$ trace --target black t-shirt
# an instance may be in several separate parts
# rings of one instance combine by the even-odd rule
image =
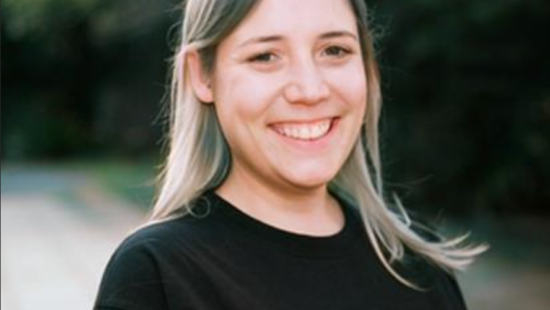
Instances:
[[[403,270],[427,290],[423,291],[414,290],[401,284],[384,269],[367,239],[357,209],[340,200],[345,216],[345,227],[335,235],[323,237],[296,234],[273,227],[247,215],[213,192],[208,192],[195,202],[195,212],[202,216],[189,215],[141,229],[126,239],[111,258],[103,277],[94,309],[140,310],[144,309],[171,310],[354,310],[435,309],[439,310],[466,309],[456,282],[446,273],[418,259],[413,259]]]

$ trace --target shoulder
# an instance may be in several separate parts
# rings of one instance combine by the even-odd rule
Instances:
[[[193,269],[189,264],[190,260],[198,245],[205,237],[207,230],[197,223],[197,218],[185,217],[151,225],[140,229],[130,235],[120,244],[111,257],[104,271],[96,301],[96,309],[103,307],[116,307],[122,309],[164,309],[166,304],[165,292],[172,281],[192,281],[195,277]]]
[[[189,252],[202,243],[206,243],[206,239],[214,239],[216,231],[215,222],[208,217],[201,218],[190,215],[184,216],[143,227],[135,231],[124,239],[115,251],[111,258],[107,267],[106,273],[112,270],[117,270],[121,268],[131,268],[138,264],[141,266],[162,266],[166,264],[170,258],[177,256],[178,260],[184,260]]]
[[[112,256],[108,267],[115,265],[121,260],[125,263],[130,263],[136,260],[142,261],[147,260],[152,263],[156,261],[157,257],[166,255],[175,244],[179,243],[179,247],[185,245],[186,241],[193,239],[196,232],[191,226],[186,224],[187,221],[182,218],[179,218],[165,222],[153,224],[139,229],[127,236],[120,244]]]
[[[114,307],[122,309],[146,309],[145,305],[160,309],[164,308],[166,302],[163,297],[162,276],[159,270],[159,263],[158,259],[166,249],[162,242],[163,237],[169,232],[164,226],[161,224],[141,229],[129,236],[120,244],[111,257],[105,269],[98,292],[94,309],[100,309],[110,307]]]
[[[435,298],[442,299],[454,309],[466,309],[465,302],[461,291],[454,273],[436,264],[419,254],[407,249],[406,251],[405,258],[395,265],[396,271],[406,279],[418,287],[423,292]]]
[[[149,252],[160,253],[165,255],[176,250],[195,246],[206,241],[206,239],[215,240],[221,229],[220,223],[213,211],[208,201],[203,199],[195,201],[192,206],[193,212],[182,215],[172,219],[150,224],[137,230],[127,237],[120,245],[114,256],[123,255],[128,252]]]

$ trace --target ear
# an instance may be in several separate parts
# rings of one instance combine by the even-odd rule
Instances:
[[[214,99],[210,77],[209,78],[203,69],[199,53],[196,49],[189,49],[185,54],[186,59],[188,66],[191,85],[195,94],[202,102],[207,103],[212,103]]]

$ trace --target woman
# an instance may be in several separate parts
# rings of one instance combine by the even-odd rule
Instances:
[[[174,59],[170,148],[157,201],[148,224],[124,241],[107,266],[96,303],[96,309],[407,309],[465,309],[461,294],[450,272],[466,266],[484,247],[460,247],[463,237],[447,241],[425,238],[424,230],[413,229],[404,212],[393,213],[383,199],[377,129],[380,106],[379,80],[363,1],[337,0],[188,0],[185,8],[180,49]]]

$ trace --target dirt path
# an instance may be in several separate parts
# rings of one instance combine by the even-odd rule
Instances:
[[[110,255],[129,230],[141,221],[143,214],[135,207],[103,190],[88,176],[69,172],[62,172],[39,168],[35,169],[7,168],[2,167],[1,223],[1,291],[2,298],[1,308],[5,310],[14,310],[55,309],[60,310],[91,309],[101,274]]]

